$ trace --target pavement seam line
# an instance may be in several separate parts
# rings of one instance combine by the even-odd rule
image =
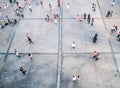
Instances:
[[[115,63],[116,69],[118,73],[120,79],[120,74],[119,70],[115,56],[115,54],[113,50],[113,48],[111,44],[110,39],[108,39],[108,40],[110,47],[113,59],[114,63]],[[99,1],[97,0],[98,5],[102,19],[105,29],[107,32],[107,28],[103,17],[101,8],[100,7]]]

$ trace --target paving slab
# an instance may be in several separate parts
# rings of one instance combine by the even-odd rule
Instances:
[[[111,50],[108,42],[107,33],[105,29],[101,19],[95,19],[95,23],[94,26],[90,26],[90,24],[88,24],[86,20],[82,22],[78,22],[74,19],[66,19],[64,20],[63,21],[63,48],[62,48],[64,53],[78,53],[93,52],[95,50],[101,52],[110,52]],[[93,44],[92,41],[93,38],[96,33],[98,33],[98,40],[96,44]],[[73,41],[76,42],[76,49],[72,50],[72,49],[71,45]],[[100,23],[102,24],[99,24]],[[72,26],[69,26],[70,25]]]
[[[116,0],[114,5],[115,6],[111,7],[112,0],[104,0],[106,1],[102,0],[98,0],[99,2],[100,7],[102,15],[105,17],[105,16],[107,13],[107,11],[112,10],[113,10],[113,13],[112,18],[120,18],[120,14],[118,9],[120,8],[120,4],[119,6],[120,2],[119,0]]]
[[[120,70],[120,61],[119,57],[120,59],[120,54],[115,54],[116,59],[118,68],[119,72]]]
[[[7,60],[6,61],[4,69],[2,72],[2,74],[1,79],[3,84],[2,86],[4,87],[0,87],[1,88],[30,88],[38,88],[42,87],[43,88],[43,87],[48,88],[55,88],[56,86],[57,67],[57,56],[55,55],[33,55],[34,58],[31,61],[28,57],[28,55],[22,54],[21,56],[23,57],[19,58],[14,55],[9,55]],[[22,74],[19,70],[19,69],[21,66],[27,70],[27,74],[25,75]]]
[[[0,21],[6,20],[6,15],[8,15],[10,19],[16,18],[20,22],[15,26],[8,26],[3,29],[0,29],[0,68],[1,72],[0,79],[0,88],[120,88],[120,72],[119,74],[120,68],[119,64],[120,50],[120,43],[116,39],[116,34],[111,34],[110,29],[114,24],[118,26],[118,30],[120,26],[119,23],[120,14],[119,10],[120,6],[120,1],[116,0],[115,4],[112,8],[110,5],[113,0],[78,0],[74,1],[70,0],[63,0],[62,4],[60,8],[57,7],[57,0],[43,0],[43,8],[37,0],[29,0],[32,7],[32,12],[30,12],[27,5],[25,5],[24,0],[19,0],[22,7],[24,7],[23,11],[25,18],[20,18],[16,16],[14,10],[18,7],[11,3],[8,8],[2,12],[2,16],[0,17]],[[90,13],[92,18],[96,18],[93,26],[89,25],[86,19],[81,22],[78,22],[75,18],[79,13],[80,17],[84,13]],[[56,8],[60,17],[58,20],[58,24],[54,24],[53,22],[46,22],[44,19],[48,13],[51,19],[56,11]],[[100,52],[99,61],[93,61],[92,54],[95,50]],[[72,75],[80,75],[80,80],[74,84],[72,81]],[[106,18],[105,16],[108,10],[114,10],[112,18]],[[26,33],[29,33],[32,40],[33,40],[34,44],[29,44],[26,38]],[[96,44],[92,44],[92,40],[95,33],[98,33],[98,40]],[[27,74],[23,75],[18,69],[22,66],[27,70]],[[19,59],[14,53],[14,49],[16,49],[20,52],[21,56]],[[76,47],[74,50],[70,47],[73,41],[77,42],[76,43]],[[96,10],[94,13],[92,10],[92,3],[96,3]],[[65,5],[69,2],[70,4],[70,9],[68,12]],[[33,54],[33,58],[31,61],[28,56],[28,52]],[[10,2],[8,0],[0,0],[0,5],[5,1],[8,3]],[[49,8],[49,4],[53,5],[52,6],[52,12]]]
[[[0,29],[0,52],[5,53],[7,51],[9,44],[11,40],[11,39],[14,29],[15,26],[7,25],[9,26],[5,26],[5,27]],[[0,20],[3,22],[5,20]]]
[[[94,61],[91,55],[89,54],[81,54],[79,55],[64,55],[62,63],[62,73],[61,84],[61,88],[89,88],[87,87],[92,88],[119,88],[120,86],[120,82],[119,75],[117,73],[114,61],[113,60],[111,54],[100,54],[99,60],[98,61]],[[74,75],[80,75],[80,81],[79,79],[78,83],[74,83],[72,80],[72,76]]]
[[[18,52],[24,53],[28,52],[41,53],[57,53],[58,41],[57,43],[58,37],[58,33],[57,26],[54,24],[48,22],[48,23],[44,20],[21,20],[21,21],[18,27],[17,26],[17,31],[15,36],[11,47],[10,52],[13,52],[15,48],[16,49],[20,51]],[[29,44],[26,37],[26,33],[29,33],[31,38],[34,43],[33,44]],[[22,44],[22,48],[21,46]]]

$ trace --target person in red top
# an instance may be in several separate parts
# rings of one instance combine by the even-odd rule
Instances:
[[[93,58],[95,58],[95,60],[98,60],[99,53],[95,51],[93,53]]]
[[[120,36],[120,32],[119,30],[117,37],[119,38]]]
[[[60,7],[60,5],[62,1],[63,0],[58,0],[58,7]]]

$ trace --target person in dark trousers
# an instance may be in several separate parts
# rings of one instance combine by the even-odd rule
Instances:
[[[32,61],[33,57],[31,53],[28,53],[28,54],[29,57]]]
[[[43,6],[43,2],[41,1],[40,0],[40,5]]]
[[[117,37],[118,41],[120,41],[120,32],[119,30]]]
[[[7,14],[6,17],[8,21],[8,23],[12,23],[11,22],[9,18]]]
[[[84,21],[86,18],[86,13],[84,13],[83,15],[84,17]]]
[[[33,42],[30,37],[28,33],[27,32],[26,36],[29,42],[30,45],[32,43],[33,45]]]
[[[20,71],[25,75],[26,74],[26,70],[22,67],[20,67]]]
[[[93,43],[96,43],[98,35],[97,33],[96,33],[93,38]]]
[[[93,26],[94,20],[94,18],[92,18],[91,21],[91,26]]]
[[[21,57],[19,53],[15,48],[14,51],[17,57]]]
[[[12,3],[12,0],[9,0],[10,3]]]
[[[95,61],[99,59],[99,57],[98,59],[99,53],[96,51],[93,52],[93,57],[95,60]]]
[[[110,10],[109,10],[106,15],[106,17],[109,17],[110,15]]]
[[[90,24],[90,20],[91,18],[89,13],[87,18],[88,24]]]

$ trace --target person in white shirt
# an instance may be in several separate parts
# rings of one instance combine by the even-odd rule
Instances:
[[[75,42],[72,42],[72,48],[75,49]]]
[[[15,53],[17,57],[21,57],[17,50],[15,49],[14,48],[15,52]]]
[[[69,12],[70,7],[68,2],[66,5],[67,12],[68,10]]]
[[[32,8],[30,4],[28,4],[28,7],[31,12],[32,12]]]

